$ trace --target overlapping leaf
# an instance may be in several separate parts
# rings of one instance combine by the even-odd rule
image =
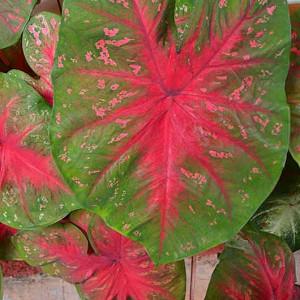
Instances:
[[[220,262],[213,274],[205,300],[212,300],[219,299],[226,300],[264,300],[268,299],[285,300],[297,300],[296,295],[294,258],[292,252],[286,244],[278,238],[270,234],[247,229],[240,236],[237,240],[228,244],[220,257]]]
[[[32,69],[40,78],[39,80],[35,81],[36,80],[29,81],[52,106],[53,102],[53,88],[51,78],[51,73],[54,62],[54,57],[58,39],[58,34],[60,22],[60,17],[51,13],[44,12],[31,18],[24,32],[23,39],[23,50],[28,63]]]
[[[82,299],[97,300],[101,299],[110,300],[116,299],[121,300],[132,299],[136,300],[165,299],[184,300],[185,286],[184,262],[155,267],[142,246],[124,237],[110,229],[97,217],[86,212],[82,211],[73,214],[70,218],[77,227],[71,224],[58,224],[44,230],[19,233],[14,239],[22,258],[34,266],[41,266],[45,272],[59,276],[72,283],[76,283]],[[88,243],[85,234],[88,238],[93,250],[89,250]]]
[[[5,48],[12,45],[16,43],[20,37],[24,28],[30,17],[32,10],[37,2],[37,0],[1,0],[0,5],[0,49]]]
[[[256,213],[252,219],[252,223],[258,226],[260,230],[262,230],[276,235],[286,241],[290,248],[294,251],[300,250],[300,175],[299,168],[291,157],[287,162],[287,163],[282,175],[281,179],[269,198],[265,201],[260,209]]]
[[[289,130],[289,115],[284,92],[284,83],[287,75],[289,48],[289,22],[286,2],[277,0],[178,1],[175,23],[168,20],[172,14],[165,11],[169,2],[144,0],[104,1],[71,1],[65,0],[57,57],[57,65],[53,74],[56,102],[52,127],[53,152],[60,170],[83,206],[101,215],[109,225],[143,243],[156,262],[168,262],[208,249],[232,237],[250,217],[274,187],[284,163],[287,150]],[[188,7],[181,14],[179,3]],[[178,39],[173,33],[179,31]]]
[[[41,96],[40,96],[24,81],[13,78],[9,75],[5,74],[0,74],[0,137],[1,141],[0,156],[0,221],[11,226],[21,228],[25,228],[37,225],[52,224],[67,214],[72,208],[76,209],[76,206],[72,198],[71,193],[59,177],[54,165],[50,154],[48,134],[48,123],[51,109]]]
[[[290,10],[291,19],[292,27],[292,38],[291,59],[291,63],[290,70],[286,86],[287,93],[289,105],[290,105],[292,118],[291,119],[291,135],[290,150],[295,160],[300,164],[300,9],[296,7],[292,7]]]

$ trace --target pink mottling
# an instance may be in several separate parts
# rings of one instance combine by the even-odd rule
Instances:
[[[273,15],[273,14],[276,9],[276,5],[271,5],[273,6],[267,7],[267,11],[269,15]]]
[[[97,83],[97,86],[98,88],[103,90],[104,89],[106,85],[105,84],[105,80],[101,79],[99,79]]]
[[[64,67],[63,62],[65,59],[65,55],[62,55],[58,56],[58,68],[63,68]]]
[[[232,153],[224,152],[219,152],[212,150],[210,150],[209,153],[212,157],[222,159],[226,159],[233,158],[233,157]]]
[[[120,40],[107,40],[106,43],[108,45],[112,45],[118,47],[120,47],[129,43],[132,39],[127,38],[126,36],[125,38],[124,38]]]
[[[128,136],[128,133],[122,133],[120,134],[116,137],[112,138],[108,143],[109,144],[111,144],[115,142],[119,142],[120,141]]]
[[[111,90],[114,91],[118,89],[119,88],[119,84],[114,84],[111,86]]]
[[[263,37],[265,33],[263,32],[265,31],[260,31],[256,33],[256,37],[259,38]]]
[[[219,8],[227,7],[227,0],[219,0]]]
[[[105,35],[109,37],[113,37],[117,35],[116,34],[120,31],[119,30],[118,28],[108,29],[110,28],[104,28],[103,30]]]
[[[102,107],[98,107],[94,106],[92,107],[96,114],[96,116],[103,118],[106,114],[106,109]]]
[[[257,48],[261,45],[255,40],[251,40],[250,43],[249,42],[251,48]]]
[[[212,200],[208,199],[206,202],[206,205],[215,209],[217,207],[213,204]]]
[[[124,119],[118,119],[114,122],[117,124],[121,126],[121,128],[125,128],[130,120],[131,119],[122,120]]]
[[[243,59],[246,61],[250,60],[251,56],[249,55],[245,55],[244,54]]]
[[[87,62],[89,62],[93,60],[92,56],[92,52],[90,51],[89,51],[85,54],[85,58]]]
[[[140,65],[133,64],[129,65],[130,67],[131,68],[132,68],[134,74],[136,75],[140,72],[141,68],[141,66]]]

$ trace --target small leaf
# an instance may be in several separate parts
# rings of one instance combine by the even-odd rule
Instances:
[[[214,300],[218,299],[227,300],[265,300],[269,299],[284,300],[293,300],[295,289],[295,271],[294,258],[292,253],[288,246],[276,236],[266,233],[255,231],[251,229],[245,229],[236,240],[227,244],[224,251],[220,257],[220,261],[215,270],[211,279],[205,300]]]
[[[1,141],[0,156],[0,192],[1,196],[0,205],[0,221],[10,226],[21,228],[26,228],[38,225],[45,225],[54,223],[69,213],[72,209],[76,209],[76,206],[69,190],[60,178],[54,166],[50,153],[50,149],[48,134],[48,123],[51,109],[47,103],[25,82],[6,74],[0,73],[0,137]]]
[[[290,13],[291,17],[292,31],[291,61],[289,74],[286,85],[286,89],[289,103],[291,110],[291,132],[290,151],[296,161],[300,164],[300,8],[298,7],[297,9],[293,6]]]
[[[30,15],[34,7],[38,0],[1,0],[0,5],[0,49],[5,48],[12,45],[16,43],[20,37],[24,29],[24,28],[30,17]]]
[[[18,233],[14,240],[23,259],[35,266],[41,266],[44,271],[52,275],[57,275],[70,282],[76,284],[83,299],[94,300],[104,299],[111,300],[115,299],[122,300],[132,299],[137,300],[172,299],[177,300],[184,299],[185,289],[185,278],[184,263],[181,262],[155,267],[142,246],[122,236],[107,227],[100,218],[83,211],[73,213],[70,218],[74,225],[70,224],[58,224],[43,230]],[[88,242],[85,236],[87,236],[92,248],[89,251]]]
[[[40,14],[31,18],[23,34],[23,49],[25,57],[29,65],[32,69],[40,78],[33,86],[38,90],[41,95],[52,105],[53,103],[53,87],[51,77],[51,73],[54,62],[54,57],[58,40],[58,34],[60,23],[60,17],[54,14],[46,12]]]
[[[53,153],[58,167],[83,207],[100,215],[109,226],[144,244],[155,263],[166,263],[207,250],[233,237],[247,221],[271,192],[278,179],[286,158],[289,133],[289,111],[283,86],[287,75],[290,37],[287,3],[281,0],[259,1],[254,0],[206,1],[181,0],[177,4],[176,23],[184,32],[175,36],[174,24],[169,19],[172,13],[166,11],[172,1],[119,1],[65,0],[57,54],[57,59],[53,74],[56,105],[54,109],[51,130]]]

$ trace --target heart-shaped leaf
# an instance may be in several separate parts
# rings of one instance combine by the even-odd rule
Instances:
[[[48,135],[48,125],[51,109],[41,96],[36,92],[24,81],[13,78],[9,75],[0,73],[0,136],[1,140],[0,157],[1,161],[0,168],[0,185],[1,189],[0,206],[0,221],[11,226],[19,228],[26,228],[38,225],[43,225],[52,224],[63,217],[76,207],[69,190],[60,179],[52,161]]]
[[[291,128],[292,128],[291,132],[290,151],[297,162],[300,163],[300,8],[294,9],[296,8],[290,10],[292,29],[292,38],[291,59],[291,63],[290,70],[286,85],[286,89],[289,103],[291,110]]]
[[[211,279],[205,300],[214,300],[218,299],[227,300],[265,300],[269,299],[284,300],[294,300],[295,291],[295,268],[293,255],[287,244],[275,236],[270,234],[247,229],[240,236],[237,240],[227,244],[224,251],[220,257],[220,261],[215,270]]]
[[[287,163],[280,180],[276,188],[268,199],[263,204],[251,220],[252,223],[259,227],[259,229],[276,235],[285,240],[289,246],[294,251],[300,250],[300,175],[299,168],[293,159],[291,157]]]
[[[35,266],[41,266],[44,271],[50,274],[59,276],[72,283],[76,283],[82,299],[97,300],[102,299],[111,300],[115,299],[122,300],[132,299],[136,300],[173,299],[184,299],[185,289],[185,274],[183,262],[174,263],[155,267],[142,246],[124,237],[108,228],[100,218],[83,211],[73,213],[70,218],[78,227],[71,224],[58,224],[40,231],[21,232],[14,237],[15,244],[24,260]],[[88,238],[92,249],[88,250],[88,243],[85,234]]]
[[[51,13],[44,12],[31,18],[23,34],[23,49],[25,57],[29,65],[32,69],[40,78],[39,80],[30,82],[39,93],[52,105],[53,103],[53,89],[51,77],[51,73],[54,62],[54,57],[58,40],[58,34],[60,22],[60,17]]]
[[[53,154],[62,173],[84,207],[101,215],[110,226],[144,244],[155,262],[170,262],[209,249],[234,236],[273,189],[284,164],[288,145],[289,127],[289,114],[284,91],[284,83],[287,75],[290,37],[287,4],[283,1],[229,0],[221,4],[216,0],[192,1],[191,15],[180,24],[184,31],[177,40],[174,31],[175,22],[168,21],[168,30],[161,24],[170,18],[167,1],[96,1],[88,0],[80,1],[66,0],[57,53],[57,63],[53,75],[56,102],[52,126]]]
[[[1,0],[0,3],[0,49],[5,48],[12,45],[16,43],[20,37],[24,28],[30,17],[32,10],[37,2],[37,0]]]

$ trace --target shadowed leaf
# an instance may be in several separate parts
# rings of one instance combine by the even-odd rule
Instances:
[[[295,267],[293,254],[285,242],[270,234],[247,229],[234,241],[227,244],[224,251],[220,257],[220,261],[212,276],[205,300],[214,300],[218,299],[227,300],[264,300],[268,299],[285,300],[298,300],[294,298],[295,286]]]

